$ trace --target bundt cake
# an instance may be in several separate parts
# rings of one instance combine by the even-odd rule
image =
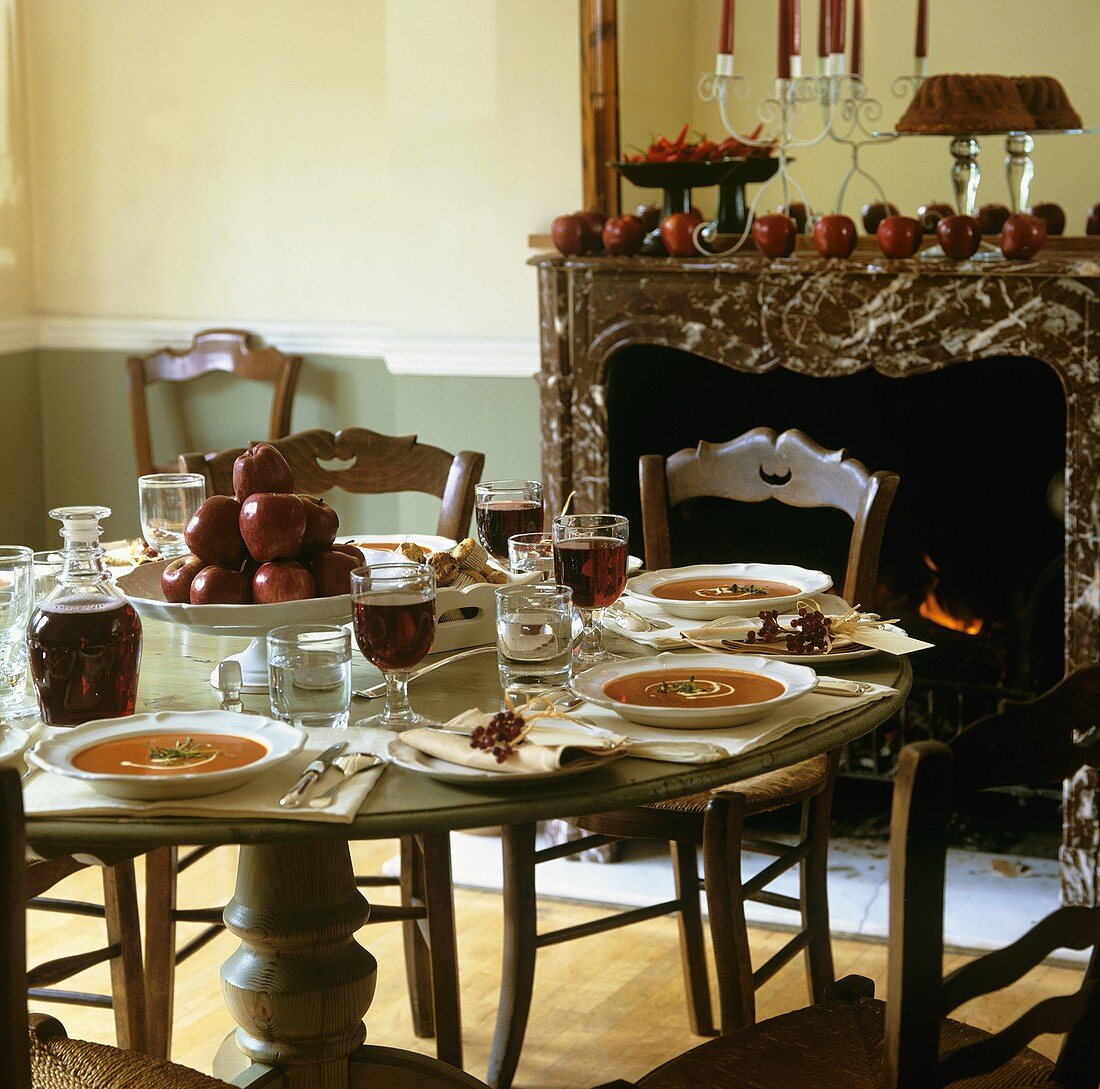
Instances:
[[[1027,131],[1034,127],[1033,118],[1026,108],[1014,81],[1008,77],[993,75],[940,74],[929,77],[923,82],[897,126],[899,132],[951,135],[974,135],[1018,130]]]
[[[1066,91],[1058,80],[1047,76],[1015,77],[1014,81],[1025,107],[1033,115],[1036,130],[1082,129],[1082,119],[1070,102]]]

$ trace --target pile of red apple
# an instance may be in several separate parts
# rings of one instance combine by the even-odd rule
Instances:
[[[233,470],[234,496],[214,495],[204,501],[185,527],[185,541],[192,554],[171,562],[162,573],[161,584],[165,599],[171,603],[212,604],[263,604],[341,595],[350,592],[350,572],[364,563],[363,555],[355,546],[335,543],[340,518],[324,500],[294,493],[294,478],[287,461],[275,447],[261,442],[237,457]]]

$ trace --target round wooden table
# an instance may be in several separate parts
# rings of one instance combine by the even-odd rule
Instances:
[[[557,783],[491,790],[454,787],[391,766],[382,777],[351,824],[300,821],[173,818],[27,819],[28,842],[44,857],[80,853],[102,858],[166,845],[241,844],[235,893],[225,912],[226,925],[242,942],[222,968],[223,994],[238,1026],[237,1043],[254,1064],[236,1083],[240,1085],[284,1085],[291,1089],[482,1085],[456,1069],[423,1056],[382,1047],[364,1047],[364,1018],[373,997],[377,964],[373,956],[353,939],[369,915],[369,906],[356,886],[347,842],[538,820],[621,809],[727,784],[831,750],[869,731],[896,712],[912,683],[908,661],[882,654],[830,671],[895,687],[900,694],[848,711],[839,698],[837,715],[726,762],[694,766],[629,759]],[[221,657],[240,649],[241,640],[199,636],[166,624],[146,622],[139,710],[195,710],[216,706],[217,695],[208,684],[210,669]],[[410,687],[415,708],[442,721],[471,706],[496,707],[501,696],[494,654],[481,655],[445,667]],[[356,652],[353,679],[356,688],[375,682],[379,676]],[[380,711],[382,702],[353,700],[352,719]],[[247,708],[267,712],[266,695],[245,697]],[[644,648],[608,638],[613,649],[639,654]]]

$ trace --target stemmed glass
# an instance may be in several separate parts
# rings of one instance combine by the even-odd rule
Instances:
[[[556,582],[572,589],[574,603],[582,619],[583,628],[575,654],[575,667],[582,669],[607,661],[620,660],[622,656],[605,651],[600,620],[603,610],[614,603],[626,589],[629,528],[627,517],[610,514],[561,515],[554,518],[552,530]]]
[[[425,657],[434,641],[436,584],[434,569],[426,564],[402,563],[382,563],[356,569],[351,574],[354,631],[359,648],[367,659],[383,672],[387,686],[386,705],[382,714],[358,721],[356,726],[369,725],[394,730],[404,730],[427,721],[411,709],[407,689],[411,669]]]
[[[544,505],[543,486],[540,481],[504,480],[478,483],[475,490],[477,531],[481,543],[493,558],[503,565],[509,562],[508,540],[514,535],[542,530],[544,519]]]
[[[34,599],[33,553],[30,548],[19,546],[0,546],[0,717],[11,718],[33,713],[37,706],[29,696],[26,689],[28,662],[26,635]]]

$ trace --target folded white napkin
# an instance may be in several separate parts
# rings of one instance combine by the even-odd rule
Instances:
[[[343,773],[331,767],[308,789],[299,808],[281,808],[277,802],[291,788],[307,766],[327,748],[340,741],[348,742],[344,755],[366,751],[385,756],[387,745],[396,735],[391,732],[367,728],[350,727],[346,729],[308,729],[304,749],[293,758],[261,774],[236,790],[205,797],[147,802],[109,797],[80,781],[38,770],[24,784],[24,809],[29,816],[190,816],[220,819],[279,819],[350,823],[384,770],[384,766],[358,775],[343,786],[330,806],[320,809],[309,807],[309,799],[333,786]]]

